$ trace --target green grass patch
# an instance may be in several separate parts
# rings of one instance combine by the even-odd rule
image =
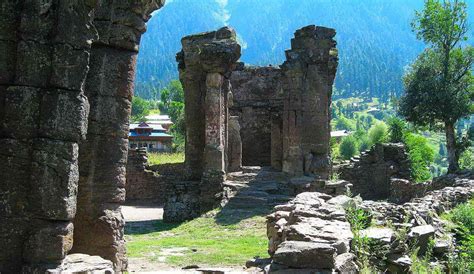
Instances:
[[[203,217],[178,225],[166,224],[160,221],[154,223],[154,232],[141,232],[133,231],[126,235],[128,255],[132,257],[140,257],[151,261],[162,260],[165,256],[165,263],[176,266],[196,265],[203,266],[242,266],[248,260],[254,257],[268,257],[267,250],[268,241],[266,234],[265,216],[255,216],[230,225],[221,224],[226,222],[215,217]],[[180,254],[169,254],[172,249],[178,249]]]
[[[148,161],[149,165],[172,164],[177,163],[183,163],[185,157],[184,152],[178,152],[176,153],[148,153]]]

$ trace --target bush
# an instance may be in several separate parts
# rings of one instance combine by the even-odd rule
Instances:
[[[335,128],[338,130],[345,130],[352,131],[356,129],[356,123],[352,120],[345,117],[341,115],[341,117],[336,121]]]
[[[412,133],[407,133],[404,138],[404,142],[406,145],[409,156],[411,163],[411,174],[413,178],[416,182],[422,182],[431,179],[431,173],[429,168],[434,160],[434,151],[430,145],[428,144],[428,140],[424,137],[420,135]]]
[[[452,232],[454,231],[458,245],[456,248],[457,252],[458,253],[450,255],[449,263],[450,273],[471,273],[474,269],[474,199],[467,203],[459,205],[443,217],[453,223]]]
[[[403,140],[403,136],[404,132],[406,129],[406,122],[403,120],[397,117],[393,117],[388,120],[389,131],[389,141],[395,143],[402,142]]]
[[[132,121],[139,122],[144,121],[146,116],[149,114],[151,107],[150,103],[146,100],[136,96],[135,95],[132,99],[132,103],[131,116]]]
[[[388,139],[388,129],[386,124],[382,122],[381,122],[374,125],[369,129],[369,133],[368,133],[370,144],[373,145],[380,143],[386,142]]]
[[[346,136],[342,141],[339,148],[339,152],[343,159],[348,160],[354,156],[357,152],[358,151],[357,144],[357,140],[352,136]]]
[[[471,147],[467,149],[460,155],[459,164],[461,169],[474,169],[474,148],[472,147]]]

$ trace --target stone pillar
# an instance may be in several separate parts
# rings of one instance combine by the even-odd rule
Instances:
[[[228,166],[227,171],[232,172],[239,171],[242,166],[242,142],[240,134],[239,116],[230,116],[228,126]]]
[[[128,126],[131,108],[136,59],[141,35],[146,29],[145,23],[149,18],[150,13],[165,4],[163,0],[128,1],[124,0],[116,1],[107,0],[96,10],[94,24],[99,34],[99,40],[92,45],[90,68],[86,83],[86,94],[90,101],[91,107],[87,140],[80,144],[78,210],[75,220],[75,228],[73,252],[98,255],[113,262],[116,272],[123,272],[126,268],[125,245],[123,237],[124,222],[120,207],[125,200],[125,179],[128,145]]]
[[[57,1],[5,0],[0,3],[0,223],[0,273],[43,272],[47,266],[59,264],[72,247],[73,227],[72,221],[76,211],[76,200],[78,177],[78,144],[86,135],[89,106],[83,90],[84,81],[87,73],[91,41],[97,36],[91,24],[91,10],[90,1]]]
[[[330,157],[330,109],[332,89],[338,62],[336,43],[333,39],[336,32],[332,29],[311,25],[298,30],[291,42],[291,49],[286,52],[286,60],[282,66],[283,74],[283,87],[285,94],[283,117],[283,172],[294,174],[316,175],[324,179],[329,177],[331,168]]]
[[[282,119],[280,113],[272,113],[271,122],[271,167],[277,170],[282,170],[282,151],[283,147],[282,138]]]
[[[225,26],[217,31],[188,36],[182,39],[183,50],[176,55],[179,63],[180,79],[184,87],[186,107],[185,111],[186,123],[186,152],[185,163],[191,180],[201,180],[200,195],[200,201],[201,211],[205,211],[219,204],[220,200],[219,194],[222,190],[222,184],[225,178],[227,137],[227,127],[228,115],[227,96],[230,91],[229,77],[240,55],[240,46],[237,42],[235,31]]]

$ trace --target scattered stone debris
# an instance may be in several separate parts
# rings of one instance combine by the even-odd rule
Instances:
[[[363,201],[359,197],[353,198],[341,195],[334,197],[324,193],[312,192],[301,193],[289,202],[275,207],[273,213],[267,216],[267,233],[269,240],[269,252],[272,257],[272,261],[265,269],[269,271],[297,271],[308,271],[326,271],[353,272],[358,269],[354,252],[350,244],[354,236],[351,231],[350,225],[346,220],[346,210],[350,207],[358,207],[364,210],[371,219],[373,225],[359,232],[359,237],[366,237],[372,247],[370,256],[371,260],[377,260],[374,264],[381,265],[393,272],[407,272],[412,262],[409,256],[407,246],[415,246],[419,248],[418,254],[423,256],[431,247],[435,256],[441,261],[431,262],[442,267],[443,261],[453,244],[452,239],[439,215],[474,197],[474,180],[471,175],[461,174],[456,177],[450,175],[449,182],[457,187],[449,187],[429,192],[423,197],[413,199],[405,204],[399,205],[387,202]],[[401,230],[405,231],[405,239],[400,236]]]

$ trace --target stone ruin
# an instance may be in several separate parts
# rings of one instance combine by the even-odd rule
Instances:
[[[276,170],[295,176],[305,175],[328,180],[331,170],[329,145],[330,133],[330,109],[332,89],[338,61],[334,30],[322,27],[308,26],[296,31],[295,36],[292,40],[292,48],[286,52],[286,60],[281,67],[247,67],[237,62],[240,56],[240,46],[237,42],[235,31],[227,27],[211,32],[188,36],[182,39],[183,49],[177,56],[181,81],[185,92],[186,134],[186,156],[185,161],[189,182],[181,184],[165,208],[165,221],[180,221],[195,217],[196,212],[204,212],[219,205],[223,198],[224,184],[228,172],[239,170],[241,166],[271,166]],[[179,197],[191,197],[178,190],[189,191],[198,181],[200,186],[198,192],[199,202],[184,201]],[[183,211],[183,208],[194,215],[186,216],[175,211]],[[185,219],[167,219],[166,216],[179,216]]]
[[[127,268],[123,233],[124,223],[120,208],[125,198],[128,128],[136,60],[141,35],[146,29],[145,24],[153,11],[163,6],[164,0],[45,1],[7,0],[0,4],[0,47],[3,53],[0,59],[0,222],[0,273],[29,273],[70,268],[62,263],[88,261],[89,257],[76,254],[96,255],[112,262],[115,271],[120,272]],[[186,155],[186,164],[191,184],[173,185],[180,192],[197,182],[197,202],[199,211],[208,209],[219,203],[222,184],[228,170],[237,169],[250,158],[248,149],[249,139],[241,139],[237,132],[249,130],[248,122],[239,123],[245,115],[233,117],[231,78],[241,51],[232,29],[224,28],[217,31],[183,38],[183,52],[178,55],[180,78],[186,91],[186,121],[188,125]],[[327,177],[329,170],[329,109],[331,89],[337,64],[333,29],[310,26],[297,31],[281,71],[280,110],[274,112],[275,117],[265,121],[272,130],[270,145],[264,147],[275,166],[289,173],[307,173]]]
[[[351,198],[345,195],[329,195],[318,192],[303,192],[287,203],[276,206],[271,214],[267,216],[267,234],[269,241],[269,253],[272,257],[270,261],[256,260],[251,262],[270,273],[358,273],[360,269],[357,263],[356,253],[351,243],[355,236],[348,221],[348,209],[357,207],[364,211],[368,218],[367,222],[376,224],[358,232],[360,237],[367,237],[370,263],[389,273],[409,273],[412,262],[409,252],[409,246],[419,247],[419,254],[423,255],[428,250],[430,239],[434,242],[433,253],[438,265],[447,259],[447,255],[454,252],[455,240],[446,222],[440,218],[441,214],[474,197],[474,174],[468,172],[463,174],[454,174],[441,177],[433,181],[433,186],[440,189],[427,192],[420,198],[414,198],[405,203],[398,204],[382,201],[361,200],[360,198]],[[406,237],[401,236],[404,232]]]

